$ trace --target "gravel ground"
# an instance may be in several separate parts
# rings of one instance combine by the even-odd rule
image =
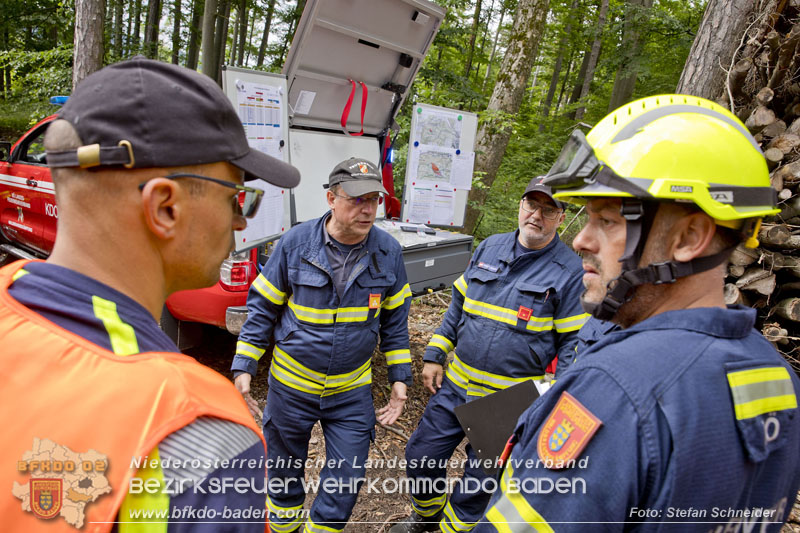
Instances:
[[[369,458],[374,464],[390,465],[395,461],[403,458],[406,441],[416,427],[430,395],[421,385],[422,356],[425,346],[441,320],[449,302],[448,295],[438,293],[415,299],[410,312],[409,329],[414,377],[414,385],[409,391],[404,412],[391,429],[376,426],[376,438],[370,449]],[[412,512],[408,495],[383,493],[379,490],[368,492],[362,489],[350,521],[345,529],[345,533],[362,533],[387,531],[390,524],[403,518]],[[203,348],[189,352],[200,361],[229,377],[230,359],[234,351],[235,340],[226,334],[213,334]],[[386,404],[390,391],[387,381],[385,360],[376,352],[373,362],[373,397],[376,410]],[[265,404],[268,386],[268,361],[261,361],[258,374],[252,384],[254,395],[263,409]],[[405,476],[404,470],[395,468],[368,468],[366,478],[380,478],[379,489],[383,480],[401,478]],[[309,447],[309,458],[321,458],[325,456],[324,441],[320,426],[315,425]],[[788,522],[783,527],[780,533],[800,533],[800,493]],[[465,457],[463,441],[453,456],[459,464]],[[306,470],[306,479],[318,478],[319,468]],[[314,495],[309,495],[306,500],[306,508],[310,507]],[[462,473],[457,469],[452,469],[449,475],[454,476]]]

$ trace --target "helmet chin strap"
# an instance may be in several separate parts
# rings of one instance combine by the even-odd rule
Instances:
[[[622,199],[621,214],[626,220],[626,241],[625,252],[619,260],[622,264],[622,270],[619,276],[609,282],[604,299],[598,303],[582,302],[584,310],[596,318],[603,320],[611,320],[617,313],[620,307],[632,299],[635,293],[635,288],[645,284],[655,284],[673,283],[679,278],[713,269],[727,260],[736,245],[731,246],[711,256],[699,257],[687,262],[669,261],[653,263],[641,268],[637,268],[657,211],[657,204],[644,202],[638,199]]]

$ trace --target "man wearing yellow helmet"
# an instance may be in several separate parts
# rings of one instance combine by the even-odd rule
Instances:
[[[725,308],[723,294],[726,260],[739,241],[753,247],[761,217],[777,212],[766,165],[757,143],[735,116],[710,101],[682,95],[664,95],[635,101],[606,116],[586,135],[574,132],[544,182],[556,189],[555,198],[587,205],[588,221],[572,244],[585,261],[583,307],[596,318],[613,321],[622,328],[604,335],[519,419],[499,486],[477,531],[585,531],[587,522],[608,530],[731,531],[759,526],[760,531],[778,531],[790,512],[800,484],[800,415],[797,404],[800,381],[789,366],[754,328],[755,310],[739,307]]]

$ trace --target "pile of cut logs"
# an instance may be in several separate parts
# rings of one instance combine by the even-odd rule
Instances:
[[[739,116],[762,147],[770,170],[771,184],[778,193],[780,214],[765,219],[759,234],[760,246],[754,250],[739,246],[732,255],[724,296],[728,304],[741,303],[758,309],[758,327],[800,374],[800,81],[800,2],[779,1],[770,3],[773,9],[759,18],[750,27],[728,76],[727,92],[719,102]]]

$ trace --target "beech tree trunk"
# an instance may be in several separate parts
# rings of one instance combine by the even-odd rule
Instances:
[[[482,187],[473,187],[470,191],[465,221],[466,233],[473,233],[488,192],[495,179],[510,137],[511,129],[508,118],[518,112],[537,52],[548,8],[548,2],[544,0],[519,0],[504,59],[488,105],[476,137],[476,160],[475,169],[482,183]]]
[[[468,79],[472,64],[475,45],[480,18],[480,13],[482,4],[482,0],[476,0],[474,13],[467,58],[465,63],[464,76]]]
[[[492,66],[496,53],[499,39],[502,32],[502,26],[504,17],[506,13],[505,2],[502,2],[501,5],[500,17],[498,25],[498,29],[493,42],[492,52],[491,53],[488,62],[486,73],[483,80],[482,89],[484,88],[491,74]]]
[[[123,53],[122,41],[123,31],[123,0],[115,0],[114,7],[114,54],[117,59],[121,58]]]
[[[104,51],[104,37],[103,33],[104,21],[104,0],[75,0],[75,25],[74,40],[73,73],[72,83],[73,89],[85,78],[92,73],[102,68],[102,62]]]
[[[239,18],[239,33],[238,52],[236,62],[237,66],[242,66],[244,63],[244,53],[247,40],[248,18],[249,12],[247,4],[247,0],[241,0],[239,8],[240,9]]]
[[[216,62],[214,57],[216,48],[215,43],[215,32],[218,4],[218,0],[205,0],[202,28],[202,39],[201,43],[202,53],[202,73],[216,80]]]
[[[202,15],[204,7],[204,0],[194,0],[192,4],[192,12],[191,21],[189,29],[189,38],[186,62],[186,67],[193,70],[197,70],[201,34],[202,28]]]
[[[550,110],[560,78],[560,75],[568,37],[571,33],[571,24],[578,4],[578,0],[573,0],[569,10],[565,15],[567,20],[562,34],[559,41],[557,56],[553,69],[553,73],[541,114],[542,117],[539,126],[539,133],[544,131],[546,121],[549,116]]]

